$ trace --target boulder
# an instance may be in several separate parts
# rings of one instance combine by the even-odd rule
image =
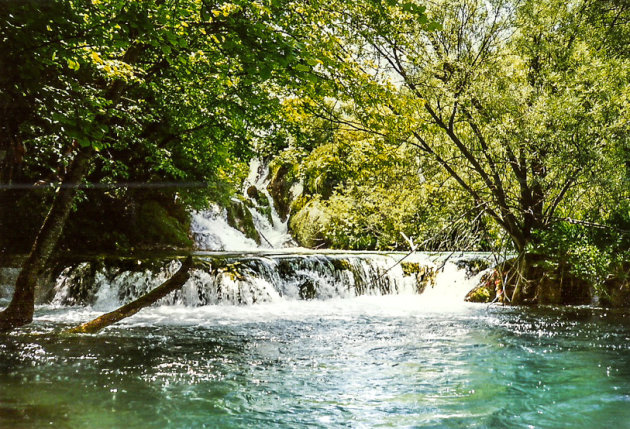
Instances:
[[[261,242],[261,237],[255,226],[252,215],[249,209],[243,201],[235,199],[232,199],[226,208],[228,224],[234,228],[242,232],[247,237],[253,240],[259,245]]]

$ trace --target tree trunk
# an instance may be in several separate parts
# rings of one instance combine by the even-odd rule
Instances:
[[[513,305],[518,305],[522,304],[523,290],[526,288],[528,280],[528,272],[527,259],[526,255],[524,251],[519,252],[515,266],[513,277],[515,281],[515,287],[511,297],[510,302]]]
[[[192,265],[192,257],[188,256],[178,271],[169,279],[156,288],[147,293],[134,301],[119,308],[109,313],[103,315],[91,321],[74,328],[65,331],[65,333],[95,333],[106,327],[135,314],[141,309],[154,303],[168,294],[182,287],[189,277],[188,272]]]
[[[36,286],[39,275],[44,271],[55,248],[62,234],[64,226],[70,211],[77,187],[87,172],[92,154],[92,150],[88,148],[81,148],[70,165],[56,194],[50,210],[47,215],[36,237],[30,252],[18,276],[12,301],[6,309],[0,313],[0,332],[8,331],[31,322],[33,317]]]

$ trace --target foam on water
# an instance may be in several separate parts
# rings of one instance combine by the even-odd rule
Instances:
[[[234,258],[227,261],[230,272],[223,268],[204,270],[198,268],[191,270],[191,277],[181,290],[164,298],[156,305],[121,323],[133,325],[159,324],[194,325],[257,322],[280,319],[295,320],[311,317],[335,318],[365,315],[393,316],[462,311],[468,304],[463,301],[466,293],[476,285],[481,274],[470,278],[454,262],[441,260],[434,255],[416,254],[406,260],[430,270],[437,270],[434,282],[427,282],[422,293],[418,294],[418,278],[413,275],[406,275],[398,262],[401,255],[382,254],[284,255]],[[84,307],[63,308],[64,302],[77,303],[69,289],[70,281],[58,281],[59,289],[53,305],[40,318],[47,321],[50,317],[70,323],[112,310],[153,288],[170,276],[180,265],[174,260],[157,273],[147,270],[134,272],[124,271],[112,275],[105,272],[97,272],[93,303]],[[73,278],[73,273],[65,272],[66,279]],[[309,288],[306,296],[304,287]]]

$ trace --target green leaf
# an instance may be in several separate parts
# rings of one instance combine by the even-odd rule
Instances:
[[[70,69],[73,70],[78,71],[80,67],[80,63],[77,61],[76,61],[73,59],[68,58],[67,60],[67,64]]]
[[[309,66],[302,64],[298,64],[294,66],[294,69],[298,71],[307,72],[311,71],[311,69]]]

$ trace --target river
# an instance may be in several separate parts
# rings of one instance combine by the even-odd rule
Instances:
[[[34,323],[10,335],[0,335],[0,428],[315,428],[630,428],[630,313],[594,308],[515,308],[464,303],[464,296],[479,280],[456,262],[485,256],[463,255],[315,252],[302,249],[276,249],[293,243],[285,224],[272,207],[268,217],[256,201],[250,201],[252,218],[261,239],[259,244],[231,226],[225,209],[215,207],[193,215],[192,232],[200,250],[195,257],[201,261],[182,290],[95,335],[58,336],[55,332],[82,323],[138,296],[161,283],[177,269],[178,262],[151,255],[151,260],[128,258],[108,266],[93,261],[71,266],[60,275],[48,304],[37,306]],[[253,161],[242,194],[253,185],[269,204],[267,168]],[[18,268],[0,268],[0,307],[7,305]]]
[[[422,293],[373,294],[305,300],[284,297],[248,305],[229,303],[192,306],[176,302],[149,308],[96,335],[61,337],[50,333],[101,313],[92,306],[39,305],[33,324],[14,335],[0,337],[0,427],[124,428],[326,428],[337,427],[360,428],[386,427],[401,428],[557,428],[630,427],[630,313],[592,308],[513,308],[466,303],[451,298],[455,291],[458,297],[469,285],[460,279],[442,274],[436,285]]]

